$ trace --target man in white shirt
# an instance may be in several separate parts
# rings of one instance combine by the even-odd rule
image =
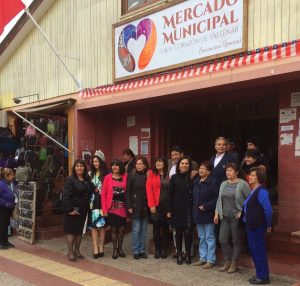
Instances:
[[[168,163],[168,173],[170,179],[176,172],[176,167],[177,163],[179,160],[183,155],[183,151],[180,146],[176,145],[172,147],[170,151],[171,158]]]

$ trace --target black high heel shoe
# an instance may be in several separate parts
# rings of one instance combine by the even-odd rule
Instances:
[[[94,254],[93,252],[93,257],[94,259],[98,259],[99,257],[99,253]]]
[[[81,254],[76,254],[76,256],[75,254],[76,258],[80,259],[84,259],[85,257]]]
[[[118,250],[118,253],[119,257],[123,257],[122,258],[126,257],[126,255],[120,247]]]
[[[98,257],[103,257],[104,255],[104,251],[100,252],[100,248],[98,246]]]
[[[117,259],[118,257],[118,250],[117,249],[113,249],[112,259],[113,257],[113,259]]]

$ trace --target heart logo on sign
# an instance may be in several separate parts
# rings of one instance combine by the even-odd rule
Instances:
[[[138,66],[140,70],[142,70],[147,67],[147,66],[151,60],[155,50],[157,43],[157,38],[156,27],[153,21],[147,18],[141,21],[137,26],[130,24],[125,27],[122,31],[119,38],[118,47],[118,53],[119,59],[122,65],[126,71],[131,72],[135,71],[136,65],[135,59],[128,46],[128,42],[132,39],[136,41],[136,43],[140,43],[139,38],[143,35],[146,39],[144,46],[142,49],[138,59]]]

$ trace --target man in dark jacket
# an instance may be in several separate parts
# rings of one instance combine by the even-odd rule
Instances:
[[[127,174],[130,174],[133,170],[135,167],[135,156],[132,150],[128,148],[127,148],[122,151],[123,160],[125,168]]]
[[[216,153],[215,155],[211,157],[210,161],[213,165],[212,176],[214,178],[218,181],[219,185],[224,181],[227,179],[226,174],[226,164],[230,162],[232,162],[237,163],[231,154],[226,153],[226,149],[227,141],[225,137],[218,137],[215,141],[215,147]]]

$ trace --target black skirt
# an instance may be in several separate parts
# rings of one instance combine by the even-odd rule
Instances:
[[[115,214],[109,213],[108,212],[107,224],[111,226],[112,227],[117,227],[126,226],[126,217],[123,217]]]
[[[86,212],[84,213],[79,214],[81,215],[74,215],[64,214],[64,232],[67,234],[77,235],[81,235],[83,234],[83,230],[87,214]]]

